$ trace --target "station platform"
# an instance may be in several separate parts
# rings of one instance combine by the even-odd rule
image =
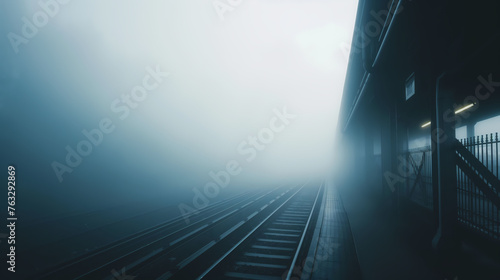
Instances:
[[[394,212],[380,201],[373,193],[364,192],[359,188],[340,188],[339,190],[351,227],[352,234],[355,241],[360,268],[363,274],[363,279],[369,280],[382,279],[420,279],[439,280],[448,279],[445,275],[440,274],[433,261],[432,248],[427,239],[432,238],[434,231],[428,231],[424,226],[408,221],[403,225]]]
[[[325,193],[323,197],[321,208],[311,242],[307,258],[303,263],[303,269],[300,279],[311,279],[315,280],[332,279],[363,279],[357,256],[356,248],[347,215],[341,198],[335,186],[326,184]]]

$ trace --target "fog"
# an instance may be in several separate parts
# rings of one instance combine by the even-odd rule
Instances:
[[[201,189],[214,178],[209,175],[222,171],[235,174],[218,193],[223,194],[256,186],[269,186],[327,176],[336,157],[332,150],[340,102],[348,59],[346,47],[351,43],[357,2],[344,0],[288,1],[258,0],[241,2],[232,6],[225,1],[110,1],[40,1],[53,4],[46,7],[49,16],[44,18],[40,11],[45,11],[37,1],[1,1],[0,6],[0,32],[4,35],[0,41],[0,96],[1,158],[2,166],[15,165],[18,184],[18,211],[28,219],[59,216],[69,213],[131,203],[170,204],[191,203],[194,188]]]

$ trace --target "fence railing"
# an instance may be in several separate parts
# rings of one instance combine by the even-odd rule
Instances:
[[[474,184],[472,179],[467,176],[465,171],[457,166],[457,190],[458,218],[459,222],[466,227],[479,232],[489,237],[500,240],[500,209]],[[498,133],[472,137],[460,140],[463,146],[471,153],[497,178],[499,178],[499,146]]]

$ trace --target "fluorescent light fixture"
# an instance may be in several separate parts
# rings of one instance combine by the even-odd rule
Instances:
[[[468,105],[467,105],[455,111],[455,114],[458,114],[474,106],[475,104],[473,103]],[[430,121],[426,123],[422,125],[421,124],[421,128],[423,128],[428,126],[432,123]]]
[[[475,104],[473,103],[471,104],[470,104],[461,108],[456,111],[455,110],[455,114],[458,114],[474,106]]]
[[[430,121],[426,123],[420,126],[423,128],[429,126],[431,123]]]

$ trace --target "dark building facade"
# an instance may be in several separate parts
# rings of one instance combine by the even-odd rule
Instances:
[[[397,225],[408,224],[417,229],[412,237],[429,246],[438,269],[446,271],[447,259],[454,264],[463,260],[472,247],[486,257],[498,255],[500,242],[500,187],[498,157],[500,122],[500,3],[496,1],[452,1],[360,0],[339,120],[337,148],[343,162],[337,173],[337,185],[375,197],[386,210],[394,215]],[[461,268],[463,275],[477,275],[480,265]],[[452,267],[445,273],[454,274]]]

